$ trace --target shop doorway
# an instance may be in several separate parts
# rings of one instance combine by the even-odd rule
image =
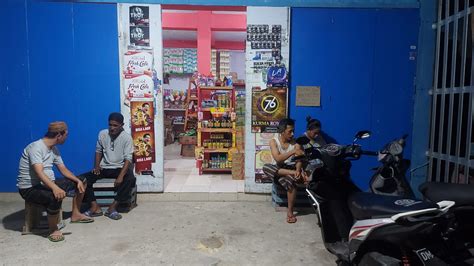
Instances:
[[[164,192],[244,192],[243,152],[244,146],[245,70],[246,7],[198,6],[162,5],[163,73],[164,160]]]

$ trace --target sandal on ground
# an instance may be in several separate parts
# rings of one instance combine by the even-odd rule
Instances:
[[[118,220],[122,218],[122,215],[120,214],[116,211],[112,211],[112,212],[107,211],[104,213],[104,217],[105,216],[109,218],[114,220]]]
[[[94,222],[94,219],[93,219],[89,217],[85,217],[83,218],[82,218],[78,220],[72,221],[71,219],[70,223],[90,223]]]
[[[89,217],[99,217],[103,215],[103,212],[102,211],[96,212],[90,211],[92,210],[88,210],[83,213],[83,214]]]
[[[59,242],[64,240],[65,239],[63,235],[61,234],[55,234],[54,233],[50,234],[47,238],[52,242]]]
[[[287,223],[296,223],[297,221],[297,219],[295,215],[290,215],[292,216],[287,216]]]

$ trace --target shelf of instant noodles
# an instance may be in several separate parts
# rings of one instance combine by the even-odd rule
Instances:
[[[278,208],[286,208],[288,205],[287,191],[279,184],[277,184],[273,183],[272,188],[272,206],[276,208],[278,211]],[[311,204],[309,200],[304,187],[297,187],[297,193],[295,201],[294,207],[299,208],[310,208]]]

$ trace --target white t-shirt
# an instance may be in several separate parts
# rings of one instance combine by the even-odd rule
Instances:
[[[123,131],[119,134],[113,142],[111,139],[108,129],[100,130],[96,146],[96,152],[103,154],[102,159],[100,163],[100,167],[104,169],[113,169],[122,168],[126,159],[132,163],[133,149],[133,141],[131,136],[127,132]]]
[[[19,166],[19,173],[17,179],[17,187],[21,189],[25,189],[40,184],[41,182],[33,167],[34,164],[42,164],[44,173],[54,182],[55,178],[53,169],[53,165],[64,164],[58,149],[54,145],[50,150],[46,145],[42,139],[40,139],[28,145],[23,151],[20,159]]]
[[[278,135],[273,138],[275,141],[280,154],[285,153],[292,151],[296,148],[296,146],[295,144],[290,142],[288,147],[285,149],[283,148],[279,139],[279,135]],[[284,161],[285,162],[283,163],[288,165],[293,163],[291,161],[294,156],[292,155]],[[272,164],[277,165],[277,163],[273,157],[272,155]]]

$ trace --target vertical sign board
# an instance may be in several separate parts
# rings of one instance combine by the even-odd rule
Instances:
[[[271,186],[263,186],[255,183],[267,183],[272,182],[262,173],[262,167],[264,163],[272,162],[269,150],[268,138],[273,138],[277,128],[279,120],[287,116],[288,96],[287,81],[289,65],[289,19],[290,9],[286,7],[247,7],[246,68],[246,94],[252,97],[247,97],[246,109],[253,111],[246,113],[246,131],[245,147],[246,151],[245,166],[245,192],[266,193],[271,191]]]
[[[162,77],[162,43],[161,6],[145,4],[118,4],[119,49],[121,96],[121,112],[125,118],[125,130],[132,135],[134,146],[134,172],[137,179],[138,192],[163,192],[163,143],[155,140],[163,139],[163,110],[161,81]]]

